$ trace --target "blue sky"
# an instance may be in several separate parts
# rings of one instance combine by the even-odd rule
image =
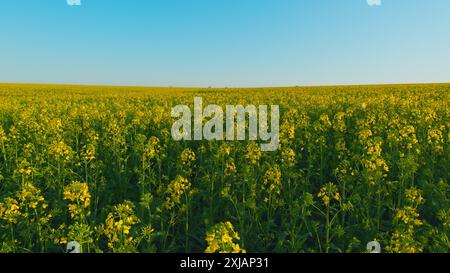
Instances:
[[[60,83],[126,85],[170,86],[276,86],[423,82],[450,82],[450,0],[382,0],[382,6],[370,7],[365,0],[119,0],[81,0],[81,6],[68,6],[65,0],[1,0],[0,8],[0,82]]]

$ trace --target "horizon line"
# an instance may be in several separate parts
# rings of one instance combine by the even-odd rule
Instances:
[[[0,86],[4,85],[8,85],[41,86],[68,86],[77,87],[75,86],[84,87],[106,87],[129,88],[159,88],[198,89],[253,89],[276,88],[296,88],[319,87],[335,87],[378,86],[388,86],[411,85],[443,85],[450,84],[450,82],[415,82],[381,83],[377,83],[333,84],[326,84],[294,85],[277,85],[269,86],[271,85],[257,86],[181,86],[169,85],[165,86],[151,85],[133,85],[121,84],[117,85],[109,84],[95,84],[73,83],[46,83],[12,82],[0,82]]]

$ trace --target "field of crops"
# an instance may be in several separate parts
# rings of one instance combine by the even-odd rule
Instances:
[[[204,89],[30,85],[1,84],[0,89],[0,252],[64,252],[69,241],[79,241],[84,252],[364,252],[367,243],[374,240],[380,242],[383,252],[450,252],[450,146],[450,85],[418,85],[241,89]],[[280,146],[276,152],[262,152],[256,141],[173,141],[171,134],[172,123],[171,108],[179,104],[193,105],[195,96],[202,97],[204,104],[233,105],[267,105],[276,104],[280,106]]]

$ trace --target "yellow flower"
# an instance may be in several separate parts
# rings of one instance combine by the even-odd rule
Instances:
[[[421,192],[420,190],[414,187],[413,188],[407,189],[405,192],[406,199],[413,205],[416,206],[418,206],[424,203],[425,203],[425,199],[422,197]]]
[[[191,183],[185,178],[181,176],[177,176],[169,185],[166,192],[167,195],[166,200],[164,204],[164,207],[169,210],[178,205],[181,203],[181,199],[183,195],[184,194],[190,189],[191,185]]]
[[[278,166],[274,165],[269,168],[266,172],[263,179],[263,184],[265,188],[269,195],[274,193],[276,194],[280,194],[280,188],[279,188],[281,181],[282,175],[280,170]]]
[[[183,150],[180,157],[181,161],[184,165],[190,165],[194,160],[195,162],[196,158],[195,154],[191,149],[187,148],[188,149]]]
[[[229,159],[231,160],[227,161],[224,172],[225,177],[231,176],[232,175],[236,173],[236,167],[234,161],[235,160]]]
[[[69,145],[68,145],[63,141],[56,141],[50,145],[48,149],[48,153],[53,156],[56,160],[61,160],[66,163],[71,161],[73,157],[73,151]]]
[[[7,142],[8,140],[8,139],[4,130],[0,125],[0,142]]]
[[[105,235],[108,241],[107,246],[115,252],[130,252],[135,248],[138,241],[137,239],[130,235],[134,226],[140,221],[134,213],[134,207],[130,202],[126,202],[113,207],[113,211],[108,214],[106,219],[105,224],[100,227],[100,232]]]
[[[253,142],[247,146],[246,160],[247,158],[251,164],[255,164],[260,161],[261,155],[261,151],[259,146]]]
[[[235,230],[231,222],[226,222],[224,223],[220,223],[214,226],[207,232],[206,237],[206,241],[208,245],[206,249],[205,248],[205,253],[245,253],[245,250],[241,249],[239,245],[234,240],[240,240],[239,236]]]
[[[147,159],[151,159],[155,157],[156,157],[157,154],[161,147],[160,146],[160,140],[156,137],[151,137],[145,147],[144,154]],[[195,157],[194,158],[195,160]]]
[[[4,202],[0,203],[0,219],[1,219],[9,223],[17,224],[18,218],[22,215],[20,211],[19,210],[19,205],[17,201],[17,200],[8,197],[6,198],[5,198]]]
[[[330,182],[321,188],[317,196],[321,199],[325,206],[329,206],[331,201],[333,200],[340,201],[340,195],[338,191],[337,186]]]
[[[89,192],[89,188],[87,183],[83,183],[78,181],[74,181],[70,184],[64,188],[64,199],[72,202],[72,204],[67,205],[72,218],[75,219],[80,219],[90,215],[90,211],[88,210],[90,203],[91,196]]]
[[[282,151],[282,163],[287,164],[285,165],[293,166],[295,163],[295,156],[296,158],[295,152],[293,149],[289,148],[283,148]]]

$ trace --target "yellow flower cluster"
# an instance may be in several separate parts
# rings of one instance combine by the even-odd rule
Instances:
[[[6,197],[2,203],[0,203],[0,218],[8,223],[17,224],[20,217],[27,219],[31,222],[37,221],[41,224],[47,223],[53,216],[49,213],[41,213],[37,216],[36,212],[45,210],[48,206],[44,198],[41,194],[41,190],[37,188],[30,183],[25,183],[16,193],[16,198]]]
[[[444,140],[442,131],[437,129],[433,129],[429,131],[428,130],[427,139],[428,144],[432,145],[435,152],[442,152],[444,148]]]
[[[418,189],[414,187],[413,188],[407,189],[405,192],[405,196],[408,202],[416,207],[425,203],[425,200],[422,196],[422,192]]]
[[[234,161],[235,160],[230,159],[230,160],[226,162],[226,164],[224,172],[224,176],[227,177],[234,175],[236,172],[236,167]]]
[[[19,164],[17,172],[19,175],[30,176],[33,174],[33,169],[30,163],[25,159],[23,159]]]
[[[226,143],[224,143],[220,146],[219,153],[217,153],[221,156],[226,157],[230,156],[232,150],[232,146],[229,144],[225,142]]]
[[[338,112],[334,117],[333,128],[337,131],[341,133],[344,133],[346,129],[345,116],[346,115],[345,112]]]
[[[320,115],[319,119],[321,123],[324,127],[325,128],[331,127],[332,124],[330,120],[328,115]]]
[[[400,138],[402,141],[404,146],[408,149],[412,149],[414,145],[418,143],[414,126],[410,125],[406,125],[408,126],[404,126],[399,129]]]
[[[410,188],[405,191],[405,196],[407,201],[410,205],[405,206],[396,210],[394,217],[394,223],[397,229],[393,232],[390,243],[387,249],[391,252],[400,253],[413,253],[422,252],[422,245],[415,238],[415,228],[423,225],[423,221],[419,219],[420,215],[416,208],[425,202],[424,198],[421,195],[421,191],[415,188]]]
[[[265,189],[266,189],[269,194],[275,193],[276,194],[280,194],[280,190],[279,186],[280,186],[282,175],[280,170],[278,166],[276,164],[275,166],[271,166],[266,172],[263,179],[263,184]]]
[[[376,180],[383,177],[387,177],[387,172],[389,172],[389,168],[386,161],[382,156],[382,151],[381,144],[382,146],[382,141],[378,139],[372,139],[367,141],[366,146],[366,153],[363,159],[362,158],[362,163],[368,173],[370,173],[368,180],[369,184],[374,185]]]
[[[339,202],[340,200],[340,194],[338,191],[337,186],[330,182],[321,188],[317,196],[321,199],[325,206],[329,206],[331,201],[334,200]]]
[[[95,145],[100,139],[99,135],[95,130],[91,129],[89,129],[87,135],[88,142]]]
[[[195,162],[196,158],[195,154],[192,149],[188,148],[183,150],[180,157],[181,161],[184,165],[190,165],[194,160]]]
[[[17,192],[17,197],[19,201],[23,204],[27,204],[31,209],[37,208],[40,204],[43,208],[47,208],[47,204],[44,202],[44,198],[45,197],[41,196],[41,191],[30,183],[26,183],[22,188],[22,189]]]
[[[289,122],[285,122],[281,125],[280,130],[280,141],[282,144],[289,143],[289,141],[292,141],[295,137],[295,126],[293,125]]]
[[[295,164],[295,160],[296,156],[295,151],[291,148],[282,148],[282,163],[286,164],[287,165],[292,166]]]
[[[91,196],[89,192],[89,188],[87,183],[83,183],[78,181],[75,181],[68,185],[64,189],[64,199],[72,202],[73,203],[68,205],[69,211],[73,219],[79,219],[90,215],[90,211],[88,209],[90,205]]]
[[[19,204],[17,200],[13,198],[8,197],[4,199],[4,202],[0,203],[0,219],[7,222],[8,223],[16,224],[21,214],[19,210]]]
[[[8,139],[4,130],[0,125],[0,142],[4,142],[8,141]]]
[[[233,225],[229,221],[224,223],[220,223],[214,226],[207,232],[206,237],[206,241],[208,245],[204,253],[245,253],[246,251],[239,246],[239,244],[234,242],[234,240],[240,240],[238,233],[234,229]]]
[[[65,162],[70,162],[73,156],[73,151],[70,146],[69,146],[63,141],[56,141],[50,145],[48,149],[48,153],[53,156],[56,160],[61,160]]]
[[[144,154],[147,159],[150,159],[155,158],[159,151],[161,147],[160,146],[160,140],[156,137],[151,137],[146,145],[144,149]],[[194,161],[195,159],[195,154],[194,156]]]
[[[392,236],[391,238],[391,242],[387,249],[388,252],[399,253],[418,253],[422,252],[422,248],[418,242],[417,242],[413,239],[411,234],[400,231],[395,231]]]
[[[253,165],[258,163],[261,157],[261,152],[260,147],[256,144],[252,142],[247,146],[246,155],[246,160],[247,158],[252,165],[253,163]]]
[[[82,152],[82,156],[84,161],[89,162],[95,159],[96,157],[96,149],[95,145],[89,144],[85,146],[83,151]]]
[[[191,183],[185,178],[181,176],[177,176],[169,185],[166,192],[167,195],[166,200],[164,203],[164,207],[169,210],[173,208],[177,205],[181,203],[181,199],[184,193],[185,194],[190,189],[191,185]]]
[[[409,227],[418,226],[422,225],[423,223],[418,217],[420,216],[418,212],[417,212],[415,208],[408,206],[405,207],[397,210],[395,215],[395,219],[396,219],[409,226]]]
[[[367,155],[370,160],[366,160],[365,162],[366,167],[372,170],[373,171],[380,169],[386,172],[390,171],[385,161],[381,156],[382,151],[381,146],[382,143],[378,141],[373,141],[375,142],[369,142],[368,144],[367,151]]]
[[[362,144],[364,144],[369,138],[370,137],[373,135],[372,131],[369,129],[364,129],[359,132],[359,139]]]
[[[105,222],[105,225],[100,227],[100,231],[107,237],[108,241],[107,246],[111,249],[116,252],[125,252],[136,243],[136,238],[130,235],[131,229],[140,221],[134,213],[134,209],[133,205],[129,202],[125,202],[125,203],[114,206],[113,212],[109,213]]]

